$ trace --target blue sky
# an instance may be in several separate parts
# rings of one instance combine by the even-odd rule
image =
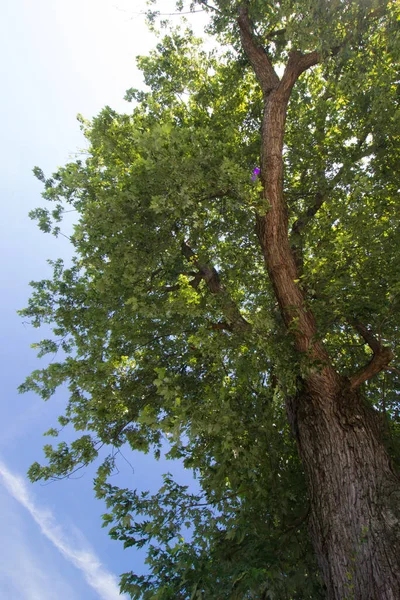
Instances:
[[[42,279],[50,273],[45,259],[71,256],[67,239],[43,235],[27,215],[30,210],[43,204],[40,183],[32,176],[32,168],[37,164],[47,175],[73,157],[85,145],[75,116],[80,112],[86,118],[96,115],[105,104],[121,111],[130,111],[130,106],[122,100],[126,89],[141,86],[141,76],[135,68],[135,55],[147,53],[156,41],[147,30],[140,12],[146,7],[144,0],[14,0],[4,4],[0,23],[1,79],[0,113],[2,117],[0,156],[0,194],[2,213],[0,224],[1,278],[0,310],[1,326],[1,363],[2,398],[0,405],[0,525],[2,533],[0,548],[0,597],[12,600],[113,600],[119,597],[117,575],[129,569],[143,571],[143,554],[123,550],[119,543],[109,539],[106,531],[100,527],[103,504],[93,498],[91,469],[78,478],[46,485],[32,485],[26,480],[25,473],[32,462],[42,458],[43,432],[55,425],[57,416],[62,413],[66,398],[62,392],[46,403],[32,394],[19,395],[15,389],[33,369],[42,366],[29,346],[43,337],[43,333],[24,324],[15,311],[25,306],[30,292],[28,281]],[[175,472],[180,483],[190,482],[190,475],[177,465],[158,463],[145,456],[133,454],[128,456],[133,468],[121,464],[124,485],[155,490],[164,470]],[[172,0],[159,0],[164,10],[168,13],[173,5]]]

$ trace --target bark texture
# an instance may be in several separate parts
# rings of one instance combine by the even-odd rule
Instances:
[[[334,386],[331,382],[321,383],[321,389],[308,390],[306,382],[297,396],[287,402],[288,413],[308,479],[311,509],[309,525],[310,532],[327,589],[327,598],[338,600],[395,600],[400,598],[400,491],[398,478],[393,471],[382,442],[381,424],[379,415],[366,403],[358,390],[352,390],[348,381],[339,379]]]
[[[310,532],[325,582],[328,600],[400,600],[400,481],[392,469],[384,444],[378,414],[364,401],[359,385],[386,367],[392,357],[391,351],[378,343],[370,332],[359,323],[355,327],[375,353],[372,361],[350,379],[343,378],[334,370],[322,342],[318,340],[317,326],[312,312],[306,308],[304,293],[298,284],[298,259],[290,246],[287,209],[283,192],[283,147],[287,107],[292,89],[300,74],[320,60],[318,53],[303,54],[293,49],[281,80],[277,76],[267,55],[254,34],[246,3],[239,10],[238,24],[243,48],[260,84],[264,98],[261,158],[261,177],[264,197],[269,206],[267,213],[258,217],[256,227],[266,266],[286,327],[292,335],[297,351],[309,358],[309,373],[299,384],[299,394],[287,401],[287,412],[308,479],[311,506]]]

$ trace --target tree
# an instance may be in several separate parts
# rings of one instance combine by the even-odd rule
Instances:
[[[55,261],[53,279],[36,282],[28,307],[21,312],[36,326],[51,323],[55,338],[38,344],[40,356],[62,348],[66,358],[32,374],[20,390],[35,390],[46,399],[67,382],[71,398],[59,423],[85,433],[69,445],[45,446],[47,465],[33,464],[29,473],[32,481],[63,477],[96,459],[101,445],[112,449],[99,467],[94,489],[111,510],[104,517],[112,536],[128,546],[148,546],[149,575],[123,574],[121,588],[135,598],[267,598],[392,599],[400,597],[400,486],[394,463],[399,457],[399,362],[395,352],[399,332],[398,189],[400,11],[395,1],[305,0],[275,2],[215,0],[213,4],[198,0],[191,5],[210,12],[210,29],[220,41],[220,51],[206,52],[190,31],[170,30],[150,55],[139,59],[148,91],[129,90],[126,97],[136,103],[130,115],[121,115],[107,107],[90,123],[80,120],[90,146],[88,159],[69,164],[47,179],[38,167],[34,172],[45,184],[44,198],[55,203],[55,208],[32,211],[42,229],[57,234],[64,209],[72,206],[79,214],[71,240],[75,253],[71,267]],[[158,495],[117,488],[108,482],[120,448],[124,446],[180,459],[196,473],[202,491],[193,494],[167,476]]]

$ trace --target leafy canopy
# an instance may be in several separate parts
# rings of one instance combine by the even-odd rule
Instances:
[[[43,196],[52,206],[31,211],[43,231],[59,235],[64,211],[74,209],[77,216],[71,240],[74,252],[71,265],[53,261],[53,278],[34,283],[28,307],[20,312],[36,327],[49,323],[54,334],[37,345],[40,357],[60,350],[63,357],[29,376],[20,391],[35,390],[47,401],[63,383],[69,387],[69,401],[59,427],[47,433],[57,438],[66,426],[79,432],[72,444],[45,445],[46,465],[33,464],[28,473],[33,481],[61,478],[97,459],[102,447],[110,450],[99,466],[95,483],[96,496],[104,498],[110,511],[103,517],[111,535],[128,546],[148,547],[148,574],[124,573],[120,585],[134,598],[324,598],[305,524],[309,506],[303,474],[285,416],[283,397],[295,391],[296,379],[305,367],[285,332],[254,231],[255,215],[268,209],[260,199],[260,183],[252,174],[259,164],[262,94],[239,44],[236,21],[237,2],[221,0],[212,5],[199,0],[191,5],[210,11],[210,29],[224,45],[207,52],[189,29],[169,28],[150,56],[138,58],[146,89],[126,92],[133,105],[130,114],[119,114],[107,107],[90,122],[79,119],[89,146],[87,158],[66,165],[48,178],[36,167],[34,173],[44,184]],[[340,372],[347,373],[366,363],[369,351],[350,324],[352,319],[360,319],[394,346],[398,337],[400,312],[398,199],[399,88],[398,84],[399,12],[395,2],[306,0],[275,2],[249,1],[254,28],[278,70],[292,48],[325,52],[326,60],[300,78],[291,97],[285,137],[285,188],[292,248],[301,257],[301,283],[318,321],[319,332]],[[121,447],[179,459],[197,475],[201,491],[193,493],[167,476],[158,494],[121,489],[108,483]],[[399,429],[398,364],[371,382],[365,391],[370,401],[386,413],[390,450],[395,453]],[[334,57],[327,49],[342,46]]]

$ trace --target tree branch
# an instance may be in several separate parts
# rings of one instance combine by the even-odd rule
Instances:
[[[286,28],[282,28],[277,30],[276,29],[272,30],[266,34],[266,39],[270,40],[276,37],[283,36],[286,32]]]
[[[363,383],[371,378],[383,370],[387,368],[394,355],[390,347],[381,345],[381,343],[367,327],[361,323],[355,320],[349,320],[349,322],[357,331],[372,350],[374,354],[370,362],[361,370],[350,378],[350,385],[353,390],[358,387]]]
[[[234,301],[230,297],[224,286],[222,284],[218,272],[214,267],[204,263],[199,262],[195,253],[185,240],[181,244],[182,253],[189,262],[197,267],[199,274],[206,284],[211,293],[221,295],[225,297],[224,307],[224,315],[228,322],[224,328],[242,332],[251,330],[251,324],[243,317]]]
[[[212,10],[221,15],[223,14],[221,10],[220,10],[216,7],[211,5],[205,0],[198,0],[198,3],[203,6],[204,6],[206,11],[208,10]]]
[[[243,49],[253,68],[256,76],[259,82],[264,96],[268,96],[278,85],[280,81],[264,48],[256,41],[248,12],[248,7],[243,4],[239,8],[239,15],[237,20],[239,27],[240,36]]]
[[[361,323],[355,320],[349,320],[349,322],[357,331],[361,335],[364,340],[373,351],[374,353],[378,353],[381,348],[381,343],[367,327]]]
[[[308,208],[302,216],[301,216],[293,223],[291,233],[294,236],[299,236],[305,227],[312,219],[316,214],[323,204],[326,198],[326,193],[322,193],[321,191],[316,191],[315,197],[313,205]]]
[[[280,85],[289,95],[297,80],[304,71],[320,62],[320,54],[316,51],[304,54],[297,50],[292,50],[289,55],[289,57]]]
[[[328,193],[332,191],[344,172],[346,164],[352,164],[362,158],[369,155],[372,151],[371,147],[362,150],[362,147],[366,140],[368,133],[366,133],[358,142],[352,152],[348,161],[344,161],[342,165],[332,179],[328,181],[324,175],[323,190],[319,190],[315,193],[314,202],[301,216],[299,216],[293,224],[291,230],[291,234],[294,238],[299,237],[304,229],[317,213],[324,203],[327,197]]]

